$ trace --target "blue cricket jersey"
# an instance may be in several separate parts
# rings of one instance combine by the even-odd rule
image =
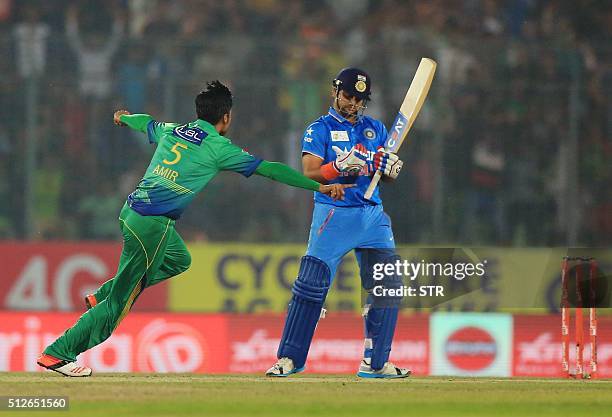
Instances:
[[[324,164],[334,161],[337,156],[333,148],[334,146],[347,151],[357,144],[361,144],[368,150],[368,162],[359,174],[342,173],[335,179],[328,183],[356,184],[355,187],[346,189],[344,200],[333,201],[331,197],[315,191],[315,202],[330,204],[341,207],[350,207],[381,204],[378,186],[374,192],[371,200],[364,199],[364,195],[373,174],[373,159],[378,148],[384,146],[387,135],[387,130],[383,123],[368,116],[360,116],[355,124],[352,124],[339,114],[334,108],[330,107],[327,115],[322,116],[307,128],[302,139],[302,154],[306,153],[314,155],[322,159]]]

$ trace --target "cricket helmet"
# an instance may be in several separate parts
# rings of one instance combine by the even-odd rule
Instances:
[[[369,75],[363,70],[353,67],[349,67],[341,70],[333,81],[333,86],[339,90],[337,91],[343,90],[350,95],[355,97],[360,100],[370,100],[371,80]]]

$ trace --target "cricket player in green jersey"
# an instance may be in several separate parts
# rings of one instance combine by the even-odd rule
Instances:
[[[321,192],[335,199],[343,199],[345,184],[323,185],[280,163],[264,161],[235,146],[225,135],[231,123],[232,94],[228,88],[218,81],[207,83],[206,89],[196,96],[195,102],[198,119],[187,124],[159,123],[147,114],[131,114],[123,109],[114,113],[114,124],[129,127],[146,134],[150,142],[156,144],[157,148],[142,180],[128,197],[118,219],[123,236],[123,247],[116,276],[104,283],[94,294],[85,297],[88,309],[71,328],[47,347],[37,361],[40,366],[73,377],[91,376],[91,368],[76,365],[76,359],[79,354],[101,343],[109,337],[129,311],[136,300],[145,288],[184,272],[191,265],[191,257],[182,238],[175,229],[175,222],[193,199],[220,171],[233,171],[248,177],[255,173],[292,186]]]

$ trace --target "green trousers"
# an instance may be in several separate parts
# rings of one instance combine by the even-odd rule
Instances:
[[[128,312],[144,288],[153,285],[187,270],[191,263],[191,257],[182,239],[175,229],[173,220],[163,216],[141,216],[126,205],[122,209],[119,219],[123,238],[123,247],[116,275],[101,286],[96,293],[97,304],[81,316],[77,322],[55,341],[45,349],[45,353],[64,360],[75,361],[79,354],[101,343],[109,337]]]

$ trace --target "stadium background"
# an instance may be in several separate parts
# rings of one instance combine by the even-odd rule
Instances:
[[[120,249],[116,214],[141,175],[152,152],[145,139],[110,124],[113,109],[150,113],[160,120],[184,121],[193,119],[193,98],[206,80],[219,78],[231,84],[235,97],[235,120],[229,137],[258,156],[299,166],[299,139],[305,126],[329,106],[330,80],[339,68],[350,64],[364,67],[374,78],[374,95],[367,112],[390,124],[421,56],[432,56],[440,65],[427,104],[401,156],[406,162],[402,177],[383,194],[398,243],[407,247],[446,246],[486,247],[497,261],[500,283],[520,283],[539,266],[558,260],[571,247],[609,247],[612,239],[611,193],[612,83],[612,12],[606,2],[576,1],[325,1],[236,0],[232,1],[0,1],[0,202],[0,371],[37,370],[34,359],[46,343],[73,322],[83,309],[82,296],[113,274]],[[193,269],[168,283],[147,290],[113,337],[81,359],[98,371],[261,372],[273,362],[291,282],[306,241],[312,203],[310,194],[258,179],[226,174],[217,178],[188,211],[178,226],[194,255]],[[513,292],[502,285],[494,295],[448,306],[448,312],[404,309],[391,359],[421,374],[518,375],[557,376],[560,365],[560,337],[554,297],[544,298],[536,311],[499,308]],[[310,372],[354,372],[362,346],[357,266],[348,258],[328,302],[331,315],[320,323],[310,357]],[[612,377],[612,321],[604,316],[601,320],[599,360],[602,376]],[[558,270],[538,274],[551,287],[558,279]],[[602,268],[609,270],[610,257],[603,257]]]

